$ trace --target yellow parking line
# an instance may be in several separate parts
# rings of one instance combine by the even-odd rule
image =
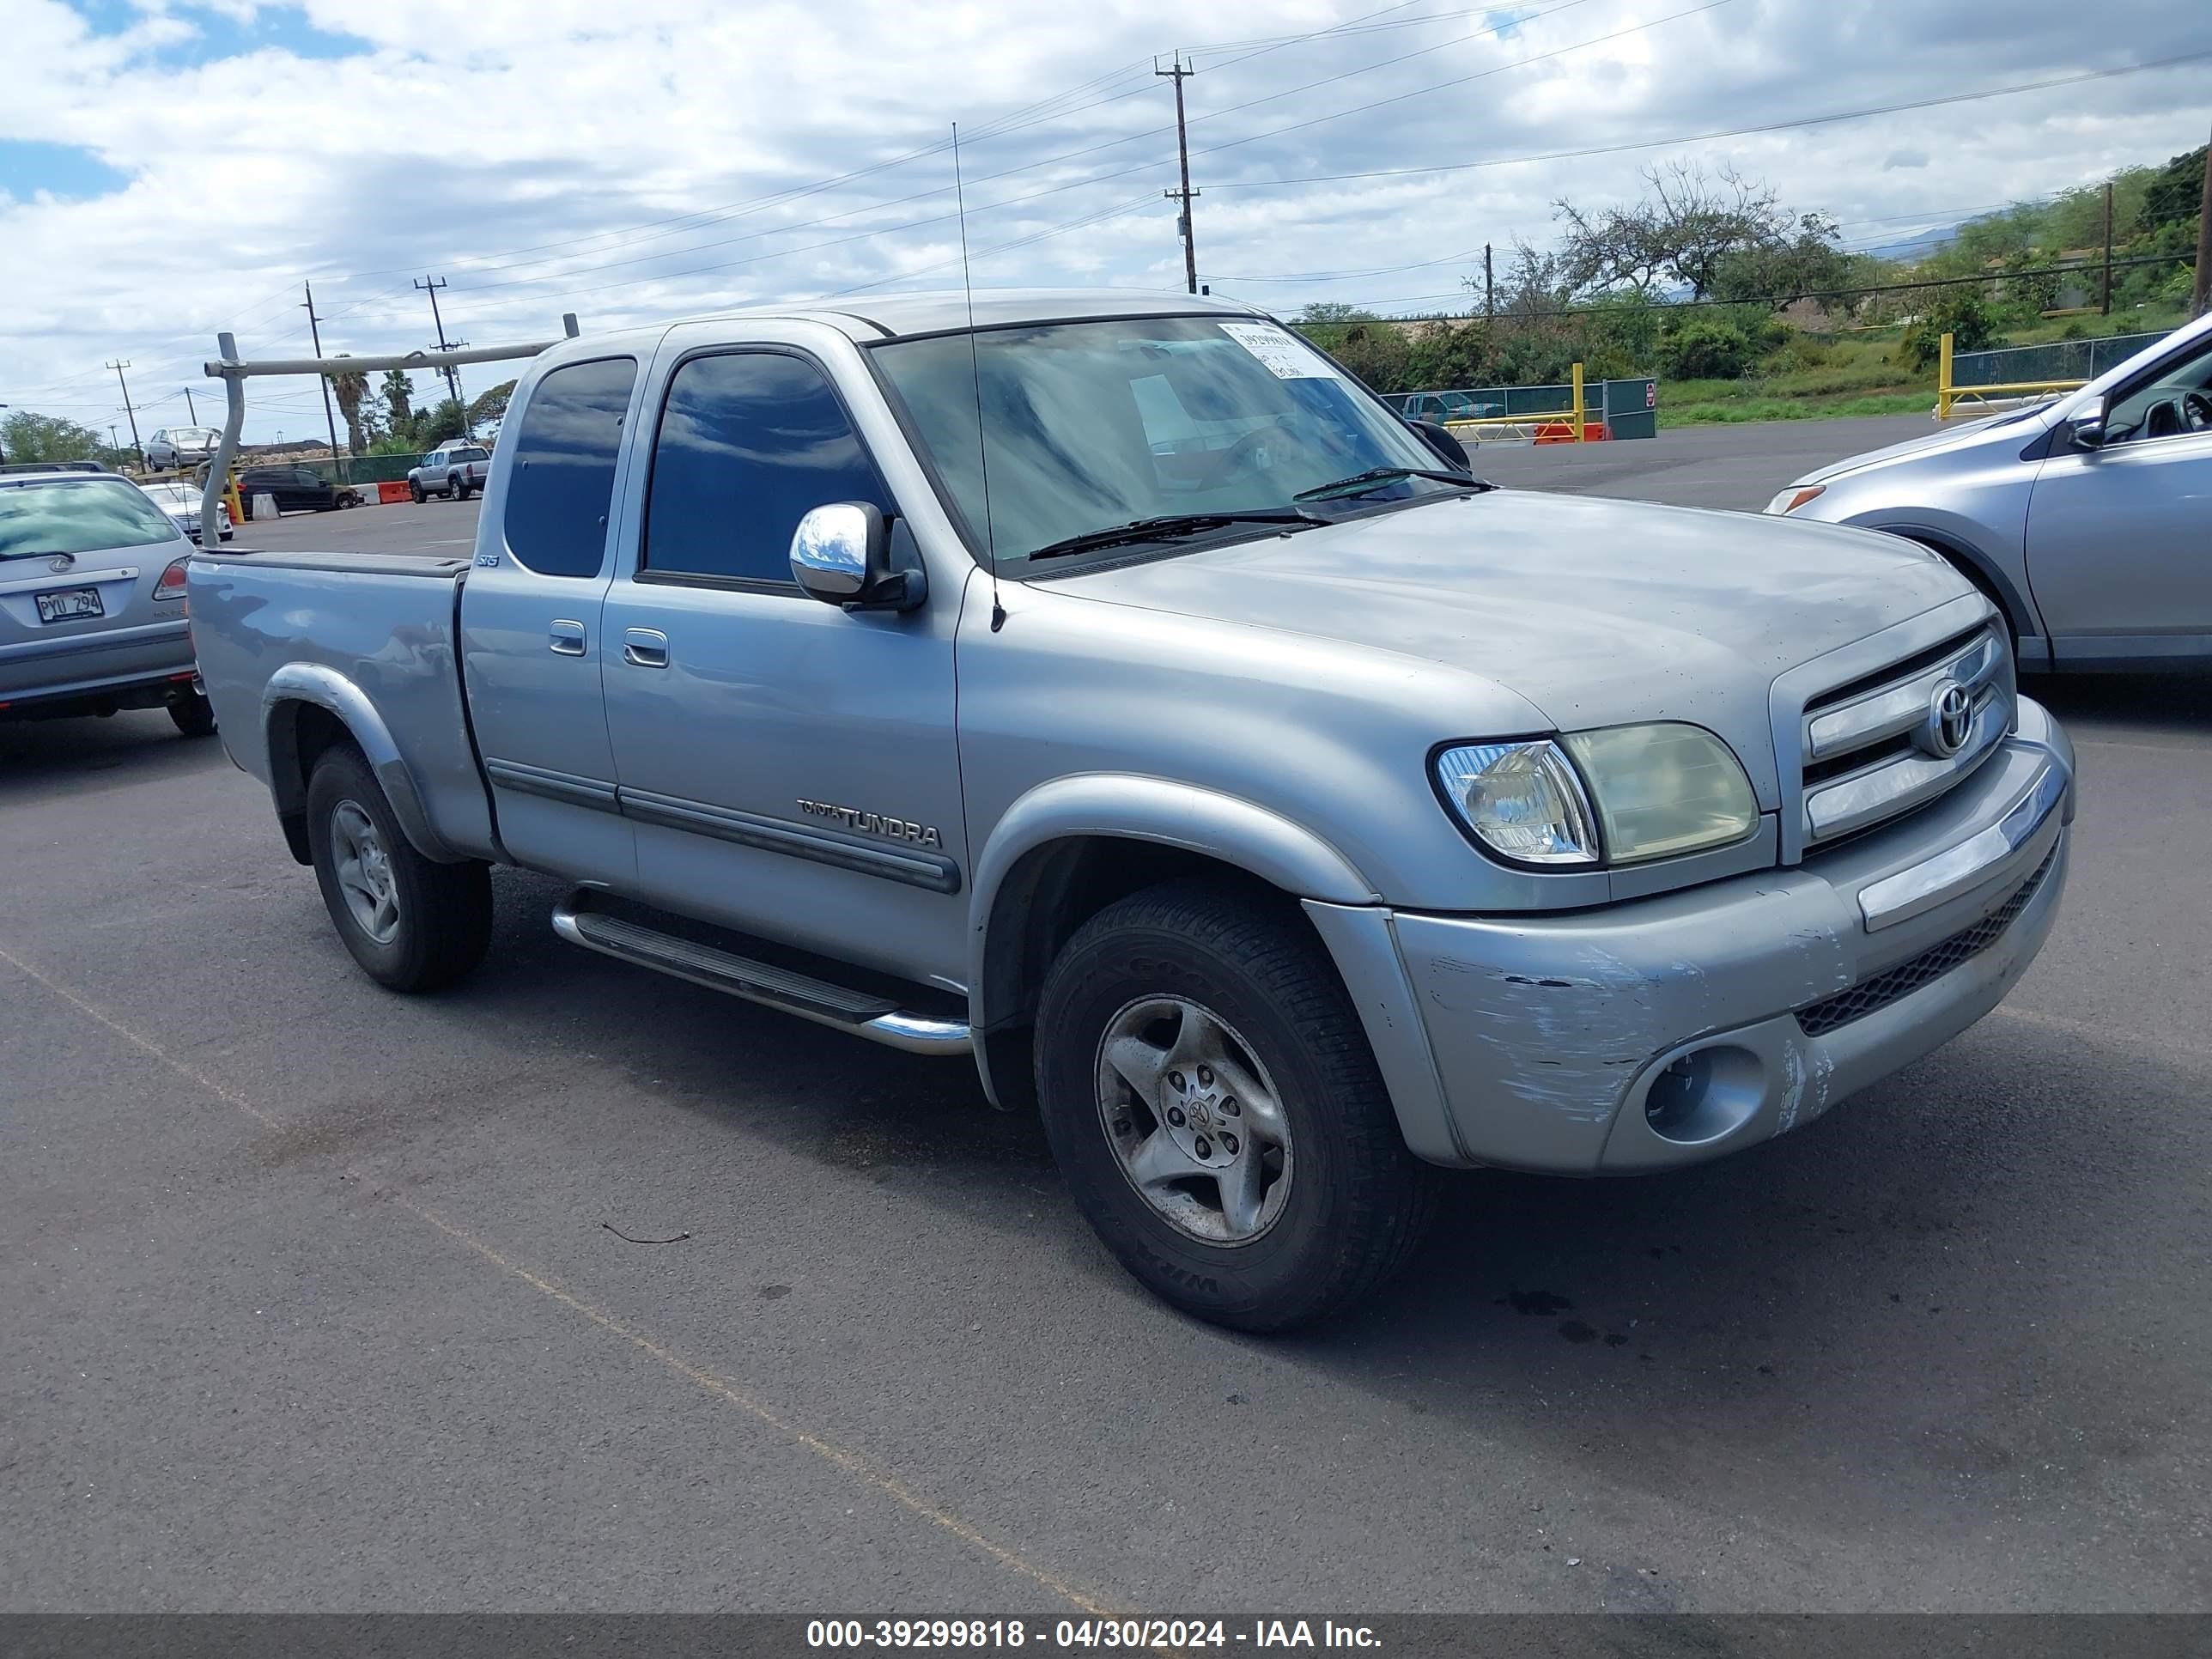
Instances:
[[[1000,1565],[1096,1617],[1119,1617],[1115,1610],[994,1540],[973,1524],[932,1501],[866,1456],[799,1426],[720,1375],[696,1364],[565,1286],[521,1265],[442,1215],[391,1189],[376,1188],[378,1195],[427,1224],[489,1265],[626,1342],[711,1395],[737,1408]],[[251,1100],[209,1076],[2,946],[0,958],[64,1001],[209,1093],[273,1130],[289,1127]]]

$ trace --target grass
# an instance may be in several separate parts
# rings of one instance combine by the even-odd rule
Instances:
[[[1690,425],[1931,413],[1934,404],[1933,392],[1906,392],[1850,397],[1735,398],[1731,399],[1688,403],[1662,401],[1656,424],[1662,428]]]

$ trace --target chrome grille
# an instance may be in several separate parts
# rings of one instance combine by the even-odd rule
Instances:
[[[1876,826],[1939,797],[1974,769],[1999,744],[2013,721],[2014,708],[2007,648],[2002,635],[1986,623],[1965,635],[1812,699],[1805,708],[1801,734],[1802,762],[1800,793],[1803,842],[1808,849]],[[1962,746],[1946,757],[1927,732],[1934,698],[1948,680],[1965,688],[1970,700],[1971,723]]]

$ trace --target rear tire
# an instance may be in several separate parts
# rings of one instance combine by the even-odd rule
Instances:
[[[179,732],[185,738],[202,738],[214,734],[216,729],[216,717],[210,700],[198,688],[188,688],[167,704],[167,711]]]
[[[373,772],[360,751],[348,744],[328,748],[316,763],[307,791],[307,832],[312,860],[327,909],[340,939],[364,971],[390,989],[413,994],[438,988],[465,975],[481,961],[489,944],[493,915],[489,866],[478,860],[451,865],[426,859],[406,840]]]
[[[1404,1267],[1434,1212],[1439,1176],[1408,1152],[1358,1016],[1318,940],[1287,908],[1207,881],[1187,881],[1146,890],[1108,907],[1079,928],[1048,971],[1035,1027],[1038,1093],[1046,1133],[1077,1205],[1122,1266],[1161,1298],[1209,1322],[1254,1332],[1281,1331],[1335,1316],[1369,1296]]]

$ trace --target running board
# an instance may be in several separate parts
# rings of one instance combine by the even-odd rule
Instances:
[[[966,1022],[903,1011],[895,1000],[840,986],[664,933],[590,908],[590,893],[580,890],[557,902],[551,916],[556,933],[579,945],[720,992],[777,1009],[905,1051],[927,1054],[959,1054],[971,1052],[970,1028]]]

